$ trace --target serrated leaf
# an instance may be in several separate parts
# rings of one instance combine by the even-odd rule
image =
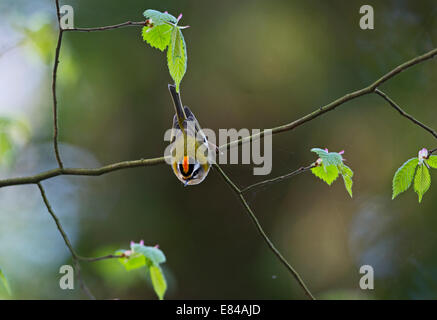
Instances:
[[[151,9],[147,9],[143,14],[146,19],[151,19],[154,26],[157,26],[162,25],[167,23],[165,22],[170,22],[174,24],[178,23],[177,22],[177,19],[172,15],[167,13],[163,13],[159,11]]]
[[[353,171],[347,166],[343,164],[340,168],[340,171],[342,175],[344,181],[345,187],[351,197],[352,197],[352,189],[353,181],[352,179],[353,175]]]
[[[322,160],[326,167],[333,165],[338,166],[342,165],[343,161],[343,160],[342,156],[338,153],[334,152],[328,152],[325,150],[318,148],[312,148],[311,151],[316,153]]]
[[[0,281],[3,285],[9,295],[11,295],[11,291],[9,283],[7,280],[6,276],[4,274],[0,268]]]
[[[146,246],[139,244],[136,244],[132,245],[133,252],[141,254],[147,259],[150,260],[151,264],[154,265],[158,266],[160,264],[165,262],[166,258],[163,252],[159,249],[155,247],[150,246]]]
[[[425,164],[421,164],[423,165],[418,166],[414,180],[414,189],[417,194],[418,194],[419,198],[419,204],[422,200],[423,195],[427,192],[431,184],[431,179],[429,171]]]
[[[432,168],[433,168],[437,169],[437,157],[436,155],[432,155],[426,160],[425,160],[428,165]]]
[[[149,45],[162,51],[164,51],[170,43],[172,30],[173,27],[167,24],[164,24],[156,26],[151,27],[145,26],[142,30],[142,34],[143,40],[147,42]]]
[[[163,273],[160,267],[154,265],[150,267],[150,275],[153,287],[155,292],[161,301],[163,299],[167,288],[167,284]]]
[[[319,178],[325,182],[329,185],[331,185],[337,178],[339,174],[339,171],[336,165],[325,166],[322,162],[322,164],[318,166],[311,169],[312,172],[315,176]]]
[[[131,242],[131,246],[130,250],[120,250],[115,253],[118,255],[127,255],[125,257],[118,259],[125,267],[128,271],[142,267],[146,267],[146,272],[150,272],[151,281],[155,292],[161,301],[163,299],[167,288],[167,284],[163,273],[160,264],[165,262],[166,258],[163,252],[159,248],[150,246],[145,246],[143,240],[138,243]]]
[[[323,155],[327,155],[329,153],[325,150],[320,148],[312,148],[311,151],[312,152],[318,153],[316,154],[320,157],[322,157]]]
[[[146,265],[146,261],[145,256],[139,253],[133,253],[128,257],[119,258],[118,260],[125,268],[128,271],[140,268]],[[119,250],[114,254],[119,255],[125,252],[125,250]]]
[[[167,59],[169,71],[171,76],[175,82],[176,86],[176,89],[179,93],[179,86],[182,79],[186,71],[187,65],[187,54],[185,42],[183,37],[182,32],[179,28],[174,27],[172,31],[170,43],[168,47],[167,54]]]
[[[411,158],[404,163],[396,172],[394,176],[392,185],[393,191],[392,200],[401,193],[406,191],[410,187],[413,180],[415,171],[419,161],[418,158]]]

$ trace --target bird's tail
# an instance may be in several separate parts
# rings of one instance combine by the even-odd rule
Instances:
[[[181,124],[184,122],[183,121],[187,119],[181,100],[179,93],[176,90],[176,86],[171,84],[168,85],[168,86],[173,102],[176,114],[178,118],[178,122],[182,128]]]

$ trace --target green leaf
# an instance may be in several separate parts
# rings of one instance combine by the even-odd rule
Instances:
[[[351,197],[352,197],[352,187],[353,183],[352,179],[353,175],[353,171],[347,166],[343,164],[344,165],[340,166],[340,171],[342,175],[344,181],[345,187]]]
[[[142,34],[143,40],[147,42],[149,45],[162,51],[164,51],[170,43],[172,30],[173,27],[167,24],[151,27],[145,26],[142,30]]]
[[[182,79],[186,71],[187,67],[187,56],[186,45],[182,33],[180,29],[175,26],[172,31],[170,44],[169,44],[167,52],[167,60],[169,71],[171,76],[175,82],[176,85],[176,89],[179,93],[179,86]]]
[[[419,204],[422,200],[423,195],[427,192],[431,184],[431,179],[429,171],[425,164],[421,164],[417,169],[417,171],[414,180],[414,189],[417,194],[418,194],[419,198]]]
[[[343,161],[343,160],[342,156],[338,153],[334,152],[328,152],[325,150],[318,148],[314,148],[310,150],[316,153],[322,160],[326,167],[333,165],[340,166],[342,165]]]
[[[418,164],[418,158],[411,158],[404,163],[396,172],[393,179],[393,191],[392,200],[401,193],[406,191],[410,186],[413,180],[414,176],[415,170]]]
[[[339,171],[336,165],[325,166],[322,162],[322,164],[318,166],[311,169],[312,172],[315,176],[319,178],[325,182],[329,185],[331,185],[337,178],[339,174]]]
[[[0,282],[2,283],[6,290],[9,295],[11,295],[11,290],[9,285],[9,281],[8,283],[7,279],[1,269],[0,270]]]
[[[166,258],[163,252],[159,248],[150,246],[145,246],[143,240],[138,243],[131,242],[131,246],[130,250],[120,250],[115,253],[118,255],[127,255],[125,257],[118,259],[125,267],[127,271],[142,267],[146,267],[146,272],[150,272],[150,275],[153,287],[160,300],[162,300],[167,288],[167,284],[163,273],[160,264],[165,262]]]
[[[163,13],[159,11],[151,9],[147,9],[143,14],[146,19],[151,19],[154,26],[157,26],[162,25],[167,23],[165,22],[170,22],[174,24],[178,23],[177,22],[177,19],[172,15],[167,13]]]
[[[126,269],[128,271],[140,268],[146,265],[146,261],[145,256],[139,253],[133,253],[128,257],[119,258],[118,260]],[[125,252],[124,250],[120,250],[116,252],[116,255],[119,255]]]
[[[150,268],[150,275],[153,287],[155,292],[161,301],[163,299],[167,288],[167,284],[165,278],[161,269],[159,266],[152,265]]]
[[[437,170],[437,157],[436,155],[432,155],[426,160],[425,160],[428,165],[432,168],[436,168]]]
[[[150,246],[146,246],[139,244],[135,244],[131,246],[133,247],[132,248],[135,253],[142,254],[146,259],[150,260],[151,264],[157,266],[159,266],[159,264],[163,263],[167,260],[163,252],[159,249],[155,247]]]

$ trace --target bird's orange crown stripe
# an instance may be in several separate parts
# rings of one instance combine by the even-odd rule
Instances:
[[[183,169],[186,174],[188,171],[189,165],[188,160],[188,156],[184,156],[183,163]]]

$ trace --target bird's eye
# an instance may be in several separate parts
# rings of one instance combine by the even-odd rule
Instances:
[[[199,167],[193,171],[192,176],[193,178],[197,178],[196,177],[200,172],[200,167]]]

